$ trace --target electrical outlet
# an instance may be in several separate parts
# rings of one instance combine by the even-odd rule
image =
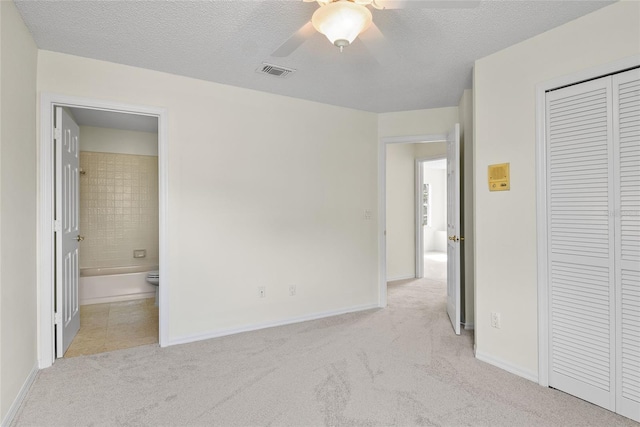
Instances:
[[[266,291],[265,286],[261,286],[259,287],[258,288],[259,292],[259,296],[260,298],[264,298],[266,295]]]
[[[501,328],[501,314],[497,312],[491,312],[491,326],[498,329]]]
[[[296,294],[296,287],[295,285],[291,285],[289,288],[289,295],[291,296],[295,296]]]

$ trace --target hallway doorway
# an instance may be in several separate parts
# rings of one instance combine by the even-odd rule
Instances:
[[[446,268],[447,258],[447,170],[446,157],[436,158],[416,159],[416,277],[442,280],[446,282],[447,274]],[[444,265],[444,271],[442,271],[442,265]]]

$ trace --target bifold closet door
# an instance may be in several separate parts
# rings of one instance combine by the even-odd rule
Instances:
[[[607,77],[549,92],[546,98],[548,238],[549,246],[549,385],[611,410],[615,410],[615,307],[614,220],[610,213],[614,210],[613,145],[611,78]]]
[[[616,412],[640,422],[640,68],[613,76],[614,169],[616,173],[615,180],[615,209],[612,215],[616,224],[616,286],[617,290],[616,319],[617,330],[616,339]]]

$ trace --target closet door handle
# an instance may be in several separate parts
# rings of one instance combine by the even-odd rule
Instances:
[[[76,240],[79,242],[83,241],[85,238],[85,237],[81,235],[77,235]]]

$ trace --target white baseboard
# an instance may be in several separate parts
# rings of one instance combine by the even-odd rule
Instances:
[[[402,280],[415,279],[415,274],[411,274],[411,275],[400,276],[387,278],[387,282],[390,282]]]
[[[217,330],[212,332],[181,337],[170,339],[167,344],[168,346],[188,343],[215,338],[246,332],[303,322],[345,314],[379,308],[377,303],[349,307],[342,309],[311,314],[278,321],[259,323],[236,328]]]
[[[28,392],[36,377],[38,372],[38,364],[36,363],[32,369],[29,375],[26,379],[21,388],[18,394],[9,409],[0,426],[3,427],[8,427],[12,422]]]
[[[463,323],[464,329],[467,330],[474,330],[474,323]]]
[[[514,374],[534,382],[538,384],[538,376],[537,372],[531,371],[515,365],[511,363],[496,357],[484,353],[476,348],[475,352],[475,356],[477,359],[495,366],[506,371]]]

